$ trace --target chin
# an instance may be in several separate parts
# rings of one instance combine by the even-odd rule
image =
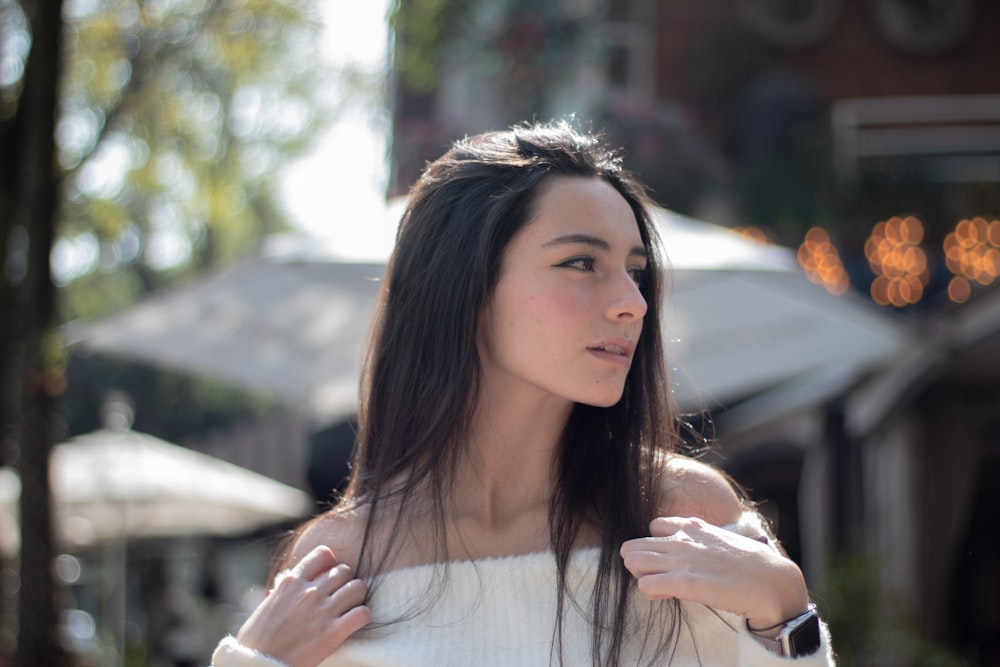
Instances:
[[[619,403],[624,392],[619,392],[613,396],[599,397],[591,397],[577,401],[580,403],[594,407],[605,408],[611,407]]]

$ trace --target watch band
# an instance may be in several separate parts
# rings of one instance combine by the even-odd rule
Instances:
[[[772,630],[778,627],[782,628],[775,637],[767,637],[761,635],[747,624],[747,628],[756,640],[771,651],[785,657],[798,657],[812,654],[820,647],[821,643],[819,620],[815,604],[810,603],[807,611],[776,626],[767,629]]]

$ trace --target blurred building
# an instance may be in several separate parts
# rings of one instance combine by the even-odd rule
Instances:
[[[945,261],[944,242],[963,221],[1000,218],[1000,40],[995,39],[1000,7],[987,0],[945,0],[928,4],[897,0],[816,0],[812,2],[658,0],[577,0],[559,3],[401,0],[397,20],[392,189],[403,194],[425,165],[457,137],[533,118],[547,119],[572,113],[627,149],[626,163],[652,187],[654,197],[668,208],[732,226],[761,228],[769,237],[793,248],[802,244],[808,230],[816,225],[828,231],[854,287],[879,299],[900,306],[933,305],[957,276],[967,283],[954,287],[954,301],[962,301],[975,281]],[[885,257],[867,258],[864,243],[876,235],[876,224],[896,217],[916,219],[925,266],[912,266],[905,280],[886,277]],[[906,282],[905,295],[884,294],[890,281],[894,291]],[[980,251],[1000,248],[994,241]]]
[[[791,554],[798,559],[845,638],[838,647],[852,659],[845,664],[922,664],[931,659],[967,659],[963,664],[996,665],[1000,659],[1000,541],[995,528],[1000,518],[1000,286],[994,285],[969,301],[931,318],[919,345],[880,372],[842,386],[839,378],[812,378],[807,385],[779,387],[735,405],[717,418],[721,442],[716,459],[765,503],[761,508],[773,518]]]
[[[843,664],[906,664],[965,659],[967,664],[1000,665],[1000,515],[1000,287],[1000,91],[1000,4],[989,0],[817,0],[802,3],[759,0],[578,0],[544,3],[521,0],[457,0],[441,3],[401,0],[396,18],[392,190],[403,194],[424,166],[456,138],[532,118],[547,119],[571,114],[626,148],[625,163],[651,185],[654,198],[670,209],[757,233],[797,249],[806,274],[831,291],[855,290],[921,333],[919,345],[872,376],[812,376],[724,406],[714,416],[721,444],[714,455],[760,500],[832,618]]]

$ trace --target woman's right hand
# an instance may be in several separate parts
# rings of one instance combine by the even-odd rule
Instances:
[[[339,565],[330,547],[320,546],[312,550],[296,565],[280,577],[275,586],[242,626],[237,635],[240,644],[283,662],[290,667],[315,667],[335,651],[352,635],[370,622],[372,613],[364,603],[367,592],[364,582],[354,577],[352,570],[346,565]]]

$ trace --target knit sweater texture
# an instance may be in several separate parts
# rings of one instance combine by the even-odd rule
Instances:
[[[390,622],[380,629],[360,631],[323,662],[320,667],[466,667],[473,665],[484,667],[546,667],[560,664],[554,646],[557,595],[555,559],[550,551],[515,556],[449,563],[446,570],[437,565],[423,565],[385,573],[371,592],[368,603],[377,622]],[[742,617],[694,603],[682,602],[675,647],[657,664],[749,667],[826,666],[835,665],[827,628],[822,626],[822,645],[814,655],[792,660],[775,655],[755,640]],[[599,549],[587,548],[572,552],[567,572],[567,593],[563,615],[562,665],[591,666],[590,596],[598,564]],[[228,637],[221,642],[213,657],[213,667],[278,667],[283,664],[238,644],[234,638]],[[649,665],[651,647],[643,648],[642,631],[627,634],[623,665]],[[649,601],[636,594],[632,596],[632,612],[638,630],[645,629],[644,620],[663,602]],[[755,515],[746,517],[729,528],[756,538],[763,534]]]

